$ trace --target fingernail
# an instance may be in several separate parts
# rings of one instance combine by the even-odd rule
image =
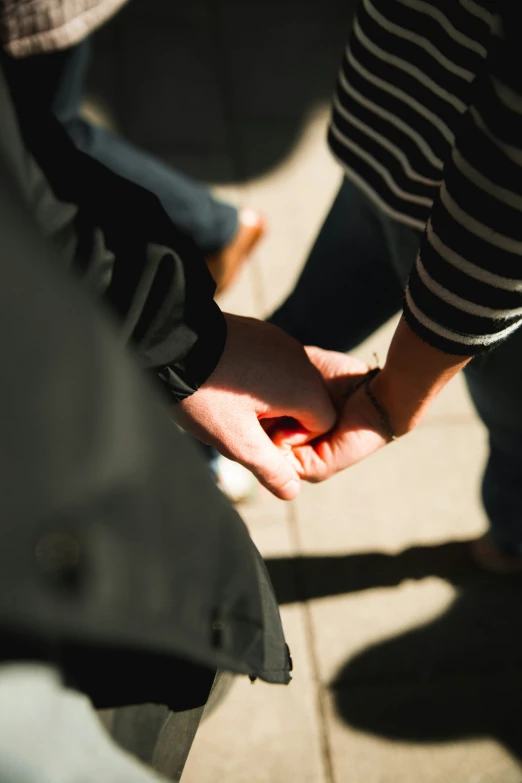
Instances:
[[[299,494],[300,488],[300,483],[297,479],[292,479],[282,488],[281,492],[285,500],[291,500],[295,498]]]

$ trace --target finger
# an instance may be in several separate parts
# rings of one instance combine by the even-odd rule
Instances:
[[[361,418],[347,418],[334,431],[312,443],[294,449],[294,455],[300,464],[297,471],[302,479],[314,483],[325,480],[340,471],[350,467],[369,456],[384,445],[386,441],[381,434],[372,427],[366,426]]]
[[[308,431],[301,428],[289,430],[284,428],[280,429],[276,428],[269,435],[273,443],[280,449],[284,449],[289,450],[296,447],[304,445],[310,441],[311,437]]]
[[[311,443],[296,447],[292,451],[294,465],[299,476],[303,480],[310,483],[318,483],[323,481],[335,474],[337,466],[332,464],[332,460],[324,456],[323,450],[318,450],[318,441]]]
[[[333,402],[329,396],[328,401],[324,405],[319,408],[316,406],[312,409],[299,409],[289,412],[298,422],[302,431],[306,431],[308,434],[307,439],[310,440],[320,436],[329,431],[334,427],[338,417],[338,412],[335,407]]]
[[[316,437],[332,429],[336,422],[338,414],[324,382],[318,371],[310,365],[311,374],[309,378],[305,378],[296,390],[292,399],[278,410],[271,410],[269,414],[273,417],[289,417],[296,420],[302,429],[308,431],[310,439]]]
[[[355,357],[333,351],[329,351],[313,346],[305,346],[305,350],[310,361],[321,374],[332,398],[337,408],[342,405],[346,392],[366,374],[369,368],[366,364]]]
[[[264,486],[275,495],[284,500],[293,500],[300,492],[300,480],[296,467],[296,462],[293,458],[290,450],[286,453],[272,442],[257,421],[248,436],[247,446],[244,439],[241,449],[232,444],[227,455],[239,462],[251,471]]]
[[[288,417],[279,417],[281,418],[260,419],[260,423],[263,429],[278,448],[289,449],[295,446],[302,445],[306,443],[310,440],[311,436],[308,430],[303,428],[296,420]]]
[[[324,378],[329,379],[340,377],[363,374],[367,372],[369,367],[366,363],[351,355],[344,353],[322,349],[314,346],[305,346],[305,351],[310,361],[319,371]]]

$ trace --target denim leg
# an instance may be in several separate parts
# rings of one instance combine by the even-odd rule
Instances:
[[[317,238],[293,292],[268,320],[279,326],[304,344],[317,345],[326,349],[345,351],[351,350],[376,330],[400,309],[403,291],[393,264],[379,211],[361,191],[348,180],[344,181]]]
[[[522,553],[522,329],[495,350],[472,361],[464,371],[470,394],[477,410],[489,433],[490,451],[482,483],[482,499],[490,524],[490,535],[497,545],[509,552]],[[394,266],[401,282],[405,285],[419,242],[419,235],[412,229],[384,218],[386,233]]]
[[[26,83],[28,88],[35,92],[35,100],[53,111],[77,147],[119,175],[141,186],[157,196],[174,224],[188,234],[207,256],[224,248],[234,238],[238,225],[238,213],[236,208],[213,198],[208,189],[117,135],[89,123],[79,115],[90,57],[90,40],[76,46],[64,51],[40,55],[12,62],[10,67],[17,79]]]
[[[0,776],[3,783],[41,783],[55,781],[73,781],[77,783],[160,783],[160,779],[154,772],[120,749],[103,728],[89,699],[81,693],[63,685],[58,671],[46,664],[35,662],[14,662],[0,665]],[[172,735],[173,742],[177,740],[177,734]],[[189,746],[184,753],[188,756]],[[170,779],[179,780],[179,776]]]
[[[509,553],[522,553],[522,332],[520,329],[504,343],[493,351],[472,361],[465,371],[468,387],[474,403],[489,433],[490,452],[482,481],[482,498],[490,523],[490,534],[495,543]]]
[[[293,293],[269,319],[305,344],[314,344],[334,350],[349,351],[368,336],[400,308],[402,295],[420,243],[420,232],[391,219],[375,208],[355,186],[345,180],[325,221]],[[490,521],[490,534],[497,544],[508,551],[522,552],[522,328],[491,353],[473,360],[464,371],[473,402],[489,433],[490,452],[482,483],[483,502]]]
[[[495,350],[472,361],[464,371],[471,397],[478,412],[489,433],[490,451],[482,483],[482,499],[490,524],[490,535],[497,545],[509,552],[522,553],[522,329]],[[384,218],[386,232],[394,266],[401,282],[405,285],[419,242],[419,235],[414,230]]]
[[[150,154],[140,149],[108,130],[91,125],[81,118],[76,118],[65,126],[76,146],[117,174],[139,185],[156,195],[174,224],[190,236],[205,255],[210,255],[221,250],[233,239],[238,227],[238,212],[235,207],[215,199],[207,188],[191,179]]]

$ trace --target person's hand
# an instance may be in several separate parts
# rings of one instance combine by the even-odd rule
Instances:
[[[345,397],[369,369],[366,364],[355,358],[341,353],[326,351],[310,346],[306,350],[311,361],[323,375],[335,404],[339,412],[339,420],[332,431],[306,444],[293,446],[291,458],[299,475],[305,480],[312,482],[323,481],[338,472],[355,464],[385,445],[387,441],[377,412],[365,393],[364,387]],[[274,441],[284,444],[286,433],[281,430],[273,434]]]
[[[298,494],[300,486],[298,464],[291,457],[291,446],[304,443],[330,430],[336,422],[336,412],[321,374],[309,360],[303,347],[277,327],[255,319],[226,315],[228,332],[224,352],[214,372],[198,391],[174,407],[173,417],[183,428],[204,442],[217,448],[220,453],[250,469],[263,485],[280,498],[290,500]],[[281,418],[293,421],[285,437],[274,443],[266,432]]]
[[[309,357],[323,375],[340,413],[339,421],[333,430],[314,442],[295,446],[291,456],[299,476],[309,481],[321,481],[371,455],[389,441],[389,433],[363,386],[347,397],[346,393],[369,368],[361,362],[343,354],[324,351],[317,348],[307,348]],[[446,354],[418,337],[403,318],[399,322],[390,345],[385,367],[370,383],[370,388],[387,416],[389,427],[397,437],[405,435],[417,427],[433,401],[443,388],[469,361],[470,357]],[[284,438],[284,433],[277,436]]]

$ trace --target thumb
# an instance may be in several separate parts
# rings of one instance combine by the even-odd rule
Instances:
[[[310,432],[304,428],[294,419],[287,417],[276,417],[278,418],[259,419],[260,424],[271,440],[278,448],[286,450],[290,448],[308,443],[311,439]]]
[[[256,421],[256,431],[251,434],[249,447],[241,449],[241,453],[233,457],[251,471],[262,484],[277,497],[284,500],[293,500],[300,492],[300,479],[292,457],[293,455],[290,449],[283,450],[276,446]]]

